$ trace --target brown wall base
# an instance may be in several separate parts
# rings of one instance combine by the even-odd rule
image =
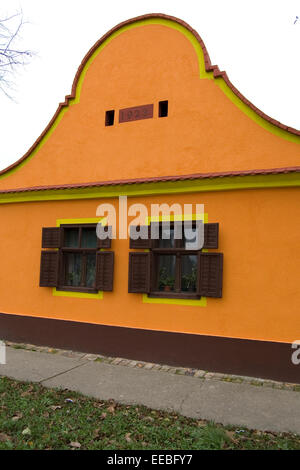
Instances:
[[[285,343],[227,338],[220,337],[178,333],[109,326],[8,314],[0,314],[0,339],[18,342],[29,343],[79,351],[133,359],[176,366],[182,366],[224,373],[250,376],[296,383],[300,383],[300,365],[294,365],[291,361],[292,349],[291,344]]]

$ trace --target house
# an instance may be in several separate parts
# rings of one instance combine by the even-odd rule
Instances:
[[[294,342],[300,339],[300,300],[299,277],[300,253],[300,165],[300,132],[270,118],[248,101],[230,82],[225,72],[212,65],[203,41],[191,27],[179,19],[160,14],[151,14],[126,21],[111,30],[95,44],[82,61],[74,80],[71,93],[59,107],[47,128],[23,157],[0,174],[1,252],[0,283],[0,337],[4,339],[168,364],[300,383],[300,366],[292,360]]]

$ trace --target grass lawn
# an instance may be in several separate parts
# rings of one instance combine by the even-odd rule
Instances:
[[[285,433],[281,434],[255,431],[229,426],[216,425],[212,423],[186,418],[174,413],[155,411],[142,406],[129,406],[117,404],[112,401],[101,401],[86,397],[77,393],[64,390],[48,389],[36,384],[24,383],[0,376],[0,449],[104,449],[117,450],[150,449],[154,450],[231,449],[300,449],[300,436]]]

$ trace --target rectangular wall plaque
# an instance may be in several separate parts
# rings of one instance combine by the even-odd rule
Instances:
[[[119,110],[119,123],[132,121],[144,119],[153,118],[153,104],[147,104],[149,105],[145,105],[134,107]]]

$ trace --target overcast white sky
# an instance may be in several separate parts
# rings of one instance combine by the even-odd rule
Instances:
[[[24,70],[15,76],[14,102],[0,92],[0,170],[21,157],[39,136],[52,117],[58,105],[70,91],[74,76],[83,57],[93,44],[112,27],[125,20],[146,13],[163,13],[179,17],[196,29],[204,41],[213,63],[227,72],[229,78],[245,97],[268,115],[287,125],[300,129],[300,0],[290,0],[143,0],[42,0],[0,0],[0,19],[22,9],[24,17],[29,23],[24,26],[19,46],[36,51],[37,55]]]

